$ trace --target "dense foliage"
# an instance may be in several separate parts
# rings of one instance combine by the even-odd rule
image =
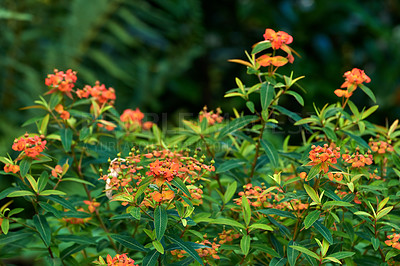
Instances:
[[[13,154],[2,157],[4,178],[12,179],[12,185],[0,192],[0,197],[5,203],[0,209],[0,257],[6,264],[21,259],[33,260],[39,265],[84,265],[88,264],[129,265],[312,265],[332,264],[392,265],[400,260],[399,194],[400,160],[398,119],[385,128],[366,120],[379,106],[358,108],[352,100],[356,91],[362,91],[375,103],[374,93],[365,85],[372,80],[362,69],[354,68],[344,73],[344,82],[331,92],[340,98],[339,102],[313,106],[316,112],[304,118],[279,104],[284,99],[290,97],[303,106],[302,87],[297,83],[305,76],[284,75],[279,71],[296,61],[297,52],[291,47],[294,38],[285,32],[266,29],[263,41],[256,43],[250,52],[246,52],[247,60],[233,59],[229,61],[245,66],[249,75],[256,77],[256,82],[246,85],[236,77],[237,87],[226,92],[225,97],[242,99],[245,109],[234,108],[234,117],[223,116],[222,110],[209,111],[206,106],[196,118],[183,119],[180,127],[163,132],[138,109],[126,109],[121,115],[114,107],[116,91],[98,82],[93,85],[77,86],[78,74],[70,69],[49,74],[44,82],[48,89],[29,109],[38,109],[42,114],[26,121],[25,125],[36,125],[37,132],[16,137],[12,146]],[[277,119],[281,116],[288,116],[296,128],[280,142],[274,136],[284,134]],[[291,144],[291,136],[298,134],[302,140],[301,145]],[[18,207],[13,201],[22,202]]]

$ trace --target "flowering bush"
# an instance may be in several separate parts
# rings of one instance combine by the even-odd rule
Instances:
[[[41,109],[42,115],[28,120],[24,126],[34,125],[36,130],[16,138],[11,146],[13,153],[0,159],[4,163],[2,175],[13,180],[12,186],[0,192],[3,204],[0,208],[0,257],[5,263],[25,256],[39,265],[214,265],[315,265],[330,264],[365,265],[395,264],[400,262],[400,228],[399,195],[400,159],[398,120],[385,127],[373,124],[365,120],[377,109],[377,105],[360,109],[350,99],[359,93],[358,88],[376,102],[374,94],[365,84],[371,81],[364,71],[356,68],[344,74],[345,80],[340,89],[332,90],[339,98],[338,102],[315,108],[315,114],[303,118],[280,104],[283,98],[290,98],[304,106],[298,81],[305,77],[279,74],[280,68],[294,62],[293,37],[285,32],[266,29],[263,41],[256,43],[250,53],[246,52],[248,61],[236,58],[229,61],[247,66],[247,73],[254,77],[254,83],[246,86],[236,77],[237,88],[228,91],[224,97],[240,97],[247,108],[243,110],[234,109],[235,117],[222,116],[221,108],[209,112],[206,106],[195,119],[182,121],[183,127],[164,133],[137,108],[126,110],[120,115],[114,107],[115,90],[99,83],[76,89],[77,73],[71,70],[55,71],[46,78],[47,92],[29,108]],[[281,127],[284,115],[292,119],[302,141],[292,141]]]

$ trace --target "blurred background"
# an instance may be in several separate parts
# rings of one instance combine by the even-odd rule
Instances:
[[[320,107],[338,100],[333,93],[343,82],[343,73],[357,67],[365,70],[372,80],[368,86],[375,92],[380,109],[372,118],[373,122],[383,125],[399,117],[400,109],[400,0],[345,0],[325,1],[303,0],[220,0],[216,1],[180,0],[0,0],[0,153],[5,154],[10,148],[14,138],[24,133],[27,129],[21,127],[24,121],[34,116],[33,111],[22,111],[18,109],[29,105],[48,89],[43,85],[47,73],[52,73],[54,68],[61,70],[72,69],[78,71],[78,87],[88,84],[92,86],[97,79],[108,87],[114,87],[117,95],[116,108],[121,114],[124,109],[138,107],[145,113],[166,113],[170,123],[176,123],[180,113],[192,113],[196,115],[206,104],[210,110],[220,106],[224,112],[229,112],[241,102],[223,98],[224,92],[236,86],[234,77],[239,77],[250,86],[256,80],[247,76],[245,67],[226,61],[235,58],[245,59],[244,50],[250,51],[253,44],[262,40],[266,28],[286,31],[295,38],[291,46],[302,56],[295,58],[294,65],[282,67],[284,73],[289,73],[293,70],[295,76],[307,76],[300,83],[308,92],[304,96],[306,104],[304,109],[291,102],[286,103],[291,109],[304,115],[313,111],[312,102]],[[353,99],[359,107],[371,105],[370,99],[357,90]]]

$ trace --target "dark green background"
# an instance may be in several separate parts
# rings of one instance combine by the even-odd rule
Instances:
[[[286,31],[295,38],[291,46],[303,56],[295,59],[294,66],[285,66],[282,71],[288,73],[293,69],[296,76],[307,76],[300,83],[309,92],[304,95],[307,104],[304,110],[292,102],[282,103],[303,115],[313,111],[312,101],[321,107],[327,102],[331,103],[337,100],[333,92],[343,81],[342,73],[355,67],[364,69],[373,81],[368,86],[376,93],[380,112],[371,118],[382,125],[397,118],[400,111],[400,2],[396,0],[342,0],[328,1],[298,0],[288,1],[234,0],[203,1],[197,0],[73,0],[67,1],[45,0],[0,0],[0,152],[3,154],[10,149],[13,138],[25,132],[20,126],[24,121],[33,116],[32,111],[20,111],[19,108],[33,104],[33,100],[46,91],[43,78],[55,68],[62,70],[70,68],[78,71],[78,86],[93,85],[96,80],[116,89],[117,97],[116,106],[120,113],[126,108],[138,108],[147,113],[167,114],[167,122],[176,123],[181,113],[197,113],[205,104],[214,109],[220,105],[226,113],[239,103],[223,98],[224,92],[236,86],[233,78],[239,77],[251,86],[254,79],[245,75],[245,68],[226,61],[233,58],[245,59],[244,50],[250,51],[251,45],[261,40],[266,28]],[[357,91],[352,99],[360,106],[373,104],[361,91]]]

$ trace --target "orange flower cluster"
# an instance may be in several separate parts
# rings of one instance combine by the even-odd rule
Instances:
[[[138,266],[138,264],[135,264],[135,261],[127,256],[127,253],[123,253],[125,254],[117,254],[113,257],[111,257],[108,253],[107,258],[107,265],[110,266]]]
[[[220,241],[218,243],[222,245],[228,242],[232,242],[234,239],[238,239],[240,236],[240,234],[238,233],[236,233],[231,229],[227,231],[224,228],[223,232],[222,232],[218,234],[219,236]]]
[[[336,173],[328,172],[327,177],[328,175],[329,180],[331,181],[336,180],[334,181],[339,182],[343,179],[343,175],[340,173]]]
[[[92,86],[86,85],[83,89],[79,89],[75,92],[79,98],[87,98],[91,97],[94,98],[99,105],[110,104],[108,105],[113,105],[116,98],[115,91],[115,90],[111,87],[107,89],[104,84],[100,84],[100,82],[96,80],[95,86],[91,87]]]
[[[125,123],[124,124],[125,128],[129,131],[134,131],[137,129],[141,129],[148,130],[152,128],[153,124],[152,122],[145,122],[141,121],[144,119],[144,114],[138,109],[140,108],[136,108],[136,110],[128,109],[124,110],[123,114],[120,116],[120,120]]]
[[[388,143],[389,142],[381,141],[370,141],[369,143],[369,147],[370,145],[372,151],[377,153],[380,154],[390,153],[394,151],[393,146]]]
[[[293,42],[293,37],[285,32],[281,31],[275,32],[274,30],[270,29],[266,29],[265,32],[264,36],[263,34],[264,39],[270,41],[273,49],[276,50],[280,49],[285,45],[289,44]]]
[[[365,83],[369,83],[371,80],[364,72],[364,71],[357,68],[354,68],[350,71],[346,71],[348,72],[344,73],[345,81],[341,86],[341,88],[347,88],[343,90],[339,89],[335,90],[334,92],[338,97],[342,97],[349,98],[353,93],[357,87],[359,85],[365,82]]]
[[[4,171],[7,173],[12,172],[12,173],[16,173],[20,171],[20,169],[19,165],[10,164],[6,164],[4,167]]]
[[[245,195],[248,200],[250,205],[254,207],[265,207],[270,206],[269,200],[271,199],[278,200],[278,194],[276,194],[272,192],[266,193],[264,192],[266,188],[265,186],[262,187],[258,186],[254,186],[253,188],[253,184],[250,183],[242,187],[246,190],[238,193],[238,195],[241,197],[233,200],[239,207],[242,203],[242,196]],[[277,188],[278,192],[283,192],[283,191]]]
[[[270,42],[271,46],[274,51],[281,49],[287,53],[287,57],[279,56],[275,56],[275,52],[272,57],[271,54],[266,54],[261,56],[257,58],[257,62],[262,66],[266,67],[267,66],[274,66],[279,67],[284,65],[288,62],[293,63],[294,59],[292,53],[292,49],[287,45],[293,42],[293,37],[285,32],[281,31],[276,32],[271,29],[266,29],[265,33],[263,36],[265,40]]]
[[[352,167],[354,168],[358,168],[363,167],[366,165],[371,165],[373,161],[372,159],[372,155],[367,153],[363,155],[361,153],[360,155],[358,149],[355,154],[350,155],[347,153],[342,155],[344,162],[351,164]]]
[[[69,218],[63,218],[61,219],[67,223],[74,224],[82,224],[86,223],[92,219],[91,217],[85,218],[80,218],[73,217]],[[82,208],[78,208],[80,209],[77,209],[77,211],[84,212],[88,213],[87,212],[87,211]],[[66,213],[69,210],[65,210]]]
[[[203,110],[199,113],[199,121],[202,122],[203,118],[206,118],[208,123],[208,125],[213,125],[216,123],[220,123],[223,121],[223,117],[219,115],[222,113],[222,110],[219,108],[216,109],[215,114],[214,111],[207,112],[207,106],[204,106]]]
[[[84,200],[84,202],[87,206],[88,204],[88,208],[90,212],[91,213],[95,212],[96,208],[100,206],[100,203],[95,201],[95,200],[90,201],[88,200]]]
[[[117,192],[117,195],[124,195],[123,197],[119,197],[115,200],[123,201],[123,205],[129,204],[130,200],[134,198],[138,190],[140,183],[145,177],[152,177],[150,186],[144,192],[144,199],[141,204],[148,207],[154,207],[157,203],[169,201],[175,197],[175,192],[169,188],[166,184],[177,178],[189,184],[188,188],[191,195],[184,195],[192,200],[195,205],[201,204],[203,191],[192,184],[197,180],[201,179],[204,174],[215,170],[214,166],[205,164],[193,157],[186,151],[155,150],[144,154],[139,151],[132,150],[126,158],[117,158],[111,161],[108,174],[100,176],[106,183],[106,194],[111,200],[113,192]]]
[[[53,69],[55,74],[48,74],[47,78],[45,80],[45,84],[50,87],[50,91],[46,93],[49,94],[59,91],[65,94],[70,98],[72,99],[73,98],[71,92],[74,86],[77,79],[76,72],[69,69],[66,72],[62,71],[58,71],[57,69]]]
[[[64,106],[61,104],[59,104],[53,109],[60,115],[61,119],[68,120],[70,117],[70,113],[68,111],[64,110]]]
[[[307,164],[313,166],[317,165],[321,165],[321,168],[326,174],[329,170],[329,166],[333,167],[335,168],[334,164],[337,164],[337,159],[340,158],[340,149],[339,147],[333,148],[335,147],[329,147],[328,144],[324,144],[323,147],[319,146],[312,145],[311,149],[312,149],[309,153],[309,159],[312,161]]]
[[[196,249],[196,251],[206,264],[208,264],[209,260],[213,261],[221,258],[216,254],[218,253],[218,249],[221,245],[214,242],[218,239],[215,238],[213,243],[206,239],[207,238],[207,234],[204,235],[204,240],[200,242],[198,241],[195,242],[199,244],[211,246],[212,247],[207,247]],[[184,256],[187,252],[183,250],[172,250],[171,253],[173,256],[177,256],[179,258],[183,258]]]
[[[16,151],[23,151],[24,155],[19,154],[18,158],[21,159],[26,156],[31,158],[36,159],[40,154],[46,147],[46,140],[43,140],[44,136],[40,136],[40,137],[36,135],[30,138],[28,133],[27,132],[24,136],[19,139],[15,139],[13,145],[12,144],[12,149]]]
[[[388,240],[385,241],[385,244],[394,248],[400,250],[400,244],[399,242],[400,238],[400,234],[393,233],[395,234],[389,235],[387,236]]]

